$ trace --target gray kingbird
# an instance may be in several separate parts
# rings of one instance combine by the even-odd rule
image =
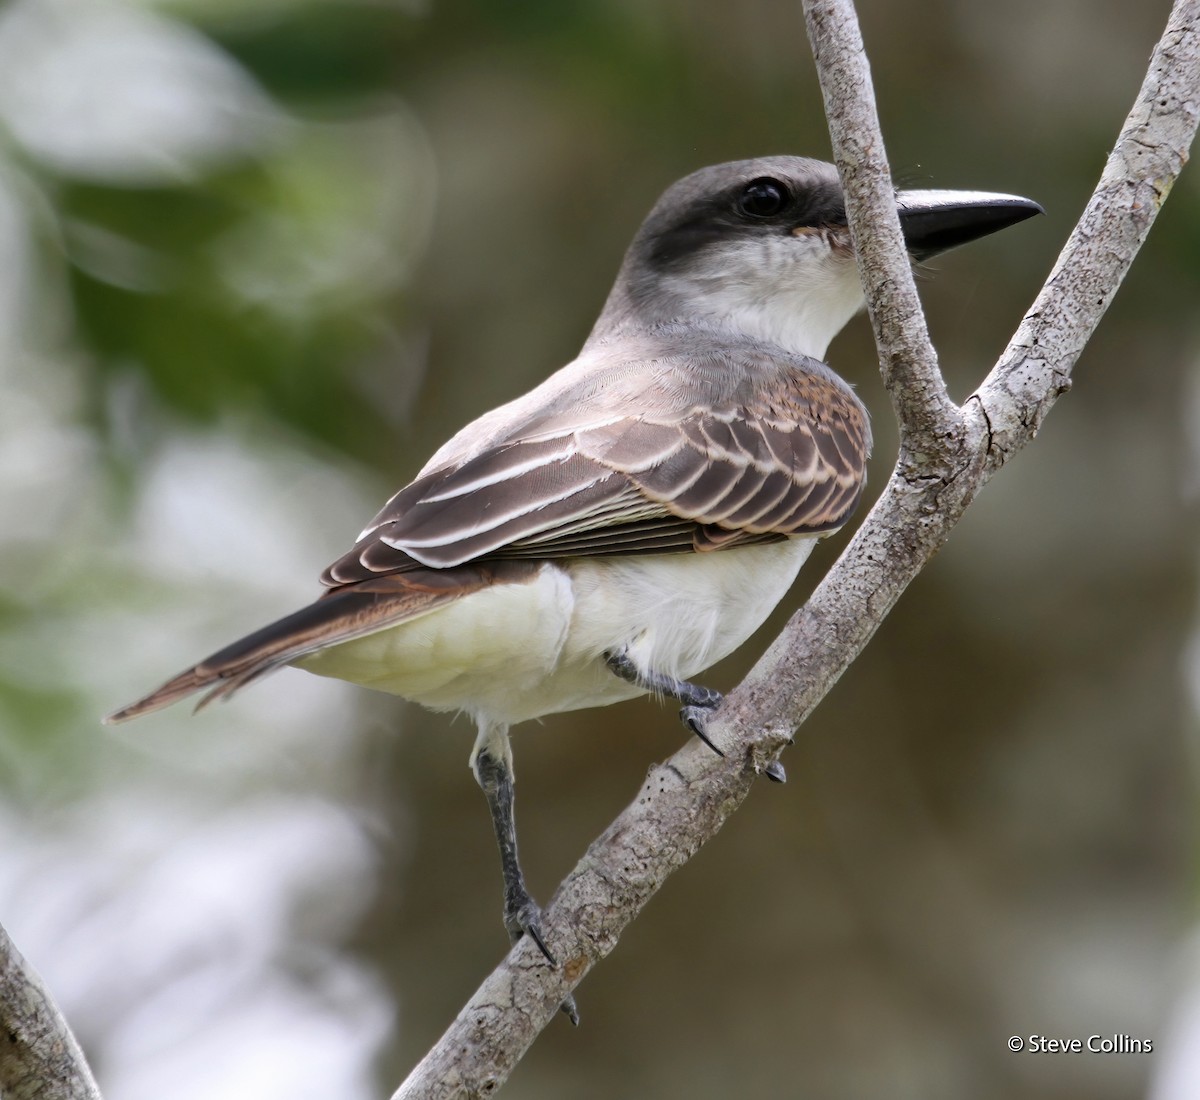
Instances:
[[[822,361],[829,342],[863,304],[837,171],[821,161],[784,156],[724,163],[692,173],[665,191],[633,239],[606,304],[578,357],[525,395],[475,420],[437,451],[413,481],[397,493],[321,579],[327,589],[314,603],[227,646],[108,719],[125,721],[204,689],[203,706],[286,664],[389,692],[440,710],[467,712],[479,728],[469,763],[488,801],[502,859],[505,926],[513,942],[527,932],[553,964],[517,856],[509,727],[527,720],[653,692],[679,699],[687,723],[703,737],[703,717],[722,696],[689,680],[742,644],[782,599],[817,540],[841,528],[860,500],[871,441],[867,411],[849,386]],[[897,191],[896,200],[907,247],[917,261],[1016,223],[1042,210],[1029,199],[983,191]]]

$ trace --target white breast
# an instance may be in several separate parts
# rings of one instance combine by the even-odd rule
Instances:
[[[767,545],[742,548],[714,553],[583,560],[571,566],[576,606],[562,661],[586,660],[600,652],[626,645],[638,666],[687,680],[739,647],[761,624],[786,593],[816,540],[800,538]]]

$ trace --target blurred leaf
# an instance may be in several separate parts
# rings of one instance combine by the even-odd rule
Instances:
[[[56,172],[82,178],[134,184],[194,178],[205,168],[240,158],[263,146],[282,119],[244,71],[203,35],[186,26],[139,8],[102,0],[15,0],[0,16],[0,118],[31,155]]]

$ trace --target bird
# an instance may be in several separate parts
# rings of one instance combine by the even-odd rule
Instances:
[[[465,712],[477,725],[469,764],[487,800],[501,858],[504,926],[512,943],[527,934],[554,965],[518,856],[510,727],[540,717],[652,694],[678,699],[686,726],[699,735],[723,696],[692,679],[743,644],[783,599],[816,542],[843,527],[861,499],[872,441],[868,412],[849,384],[824,362],[829,342],[864,305],[837,169],[827,162],[796,156],[770,156],[706,166],[667,187],[634,236],[600,314],[577,358],[516,399],[480,416],[452,437],[367,525],[349,551],[325,569],[315,601],[223,648],[105,719],[119,723],[204,691],[200,707],[287,665],[408,698],[437,711]],[[896,190],[897,211],[909,255],[919,262],[1043,212],[1033,200],[989,191]]]

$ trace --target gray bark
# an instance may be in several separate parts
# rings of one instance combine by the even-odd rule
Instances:
[[[17,950],[4,929],[0,927],[0,1096],[7,1100],[100,1100],[100,1094],[78,1044],[38,975]]]

